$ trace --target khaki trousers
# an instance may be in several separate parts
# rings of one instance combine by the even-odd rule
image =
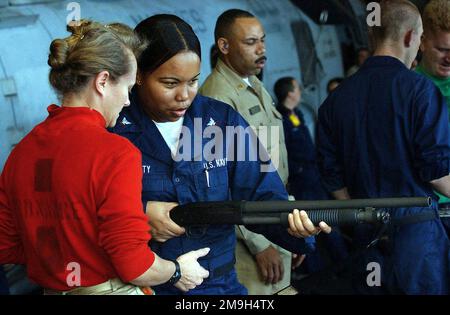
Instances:
[[[67,291],[59,291],[48,289],[44,289],[44,295],[140,295],[153,294],[153,291],[149,288],[141,288],[131,284],[124,284],[121,280],[117,279],[111,279],[103,283],[97,285],[86,287],[78,287],[74,289]]]
[[[238,239],[236,246],[236,264],[235,266],[239,282],[241,282],[248,290],[249,295],[270,295],[274,294],[290,285],[291,268],[291,253],[279,247],[276,248],[280,253],[284,267],[284,277],[279,283],[266,285],[261,279],[259,272],[258,266],[255,259],[242,240]]]

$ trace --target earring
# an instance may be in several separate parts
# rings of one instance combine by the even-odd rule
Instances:
[[[136,80],[136,83],[139,87],[141,84],[141,82],[139,78]]]

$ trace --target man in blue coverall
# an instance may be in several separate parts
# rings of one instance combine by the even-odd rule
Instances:
[[[326,100],[319,109],[318,137],[317,141],[320,170],[327,189],[338,199],[388,197],[433,196],[433,208],[400,208],[389,211],[394,221],[388,230],[389,243],[387,247],[373,246],[363,252],[358,261],[352,266],[357,292],[370,293],[440,294],[449,294],[450,270],[450,244],[437,212],[437,198],[432,189],[450,197],[450,150],[447,108],[443,96],[430,80],[409,70],[418,50],[422,33],[422,24],[419,11],[413,4],[405,0],[381,2],[381,26],[371,28],[375,47],[374,55],[367,60],[356,74],[344,81]],[[354,241],[362,247],[368,245],[375,236],[374,228],[362,225],[354,229]],[[367,270],[372,271],[370,263],[380,264],[381,283],[367,281]]]

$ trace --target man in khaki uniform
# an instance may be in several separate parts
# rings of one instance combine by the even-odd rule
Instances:
[[[275,108],[271,97],[256,75],[260,73],[265,64],[265,35],[262,25],[253,15],[248,12],[236,9],[225,11],[218,19],[215,28],[215,41],[219,51],[219,58],[215,67],[198,92],[229,104],[236,110],[257,130],[260,141],[265,145],[282,180],[286,185],[288,176],[287,154],[281,115]],[[241,226],[237,226],[236,268],[240,282],[247,287],[249,294],[273,294],[290,285],[291,265],[291,253],[268,241],[264,236],[252,232]]]

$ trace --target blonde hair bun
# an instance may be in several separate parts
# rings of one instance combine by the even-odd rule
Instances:
[[[130,54],[138,54],[141,42],[133,30],[124,24],[116,23],[106,26],[97,22],[86,20],[82,20],[77,23],[73,22],[66,26],[71,35],[62,39],[56,39],[52,41],[48,58],[48,63],[50,67],[49,79],[50,83],[59,95],[63,95],[69,93],[76,93],[80,91],[84,88],[89,80],[102,71],[108,71],[110,75],[109,77],[113,82],[130,70],[131,60]]]
[[[69,46],[65,39],[57,39],[53,40],[50,46],[50,52],[48,60],[48,65],[53,69],[57,70],[62,68],[65,64],[67,58],[69,47]]]

